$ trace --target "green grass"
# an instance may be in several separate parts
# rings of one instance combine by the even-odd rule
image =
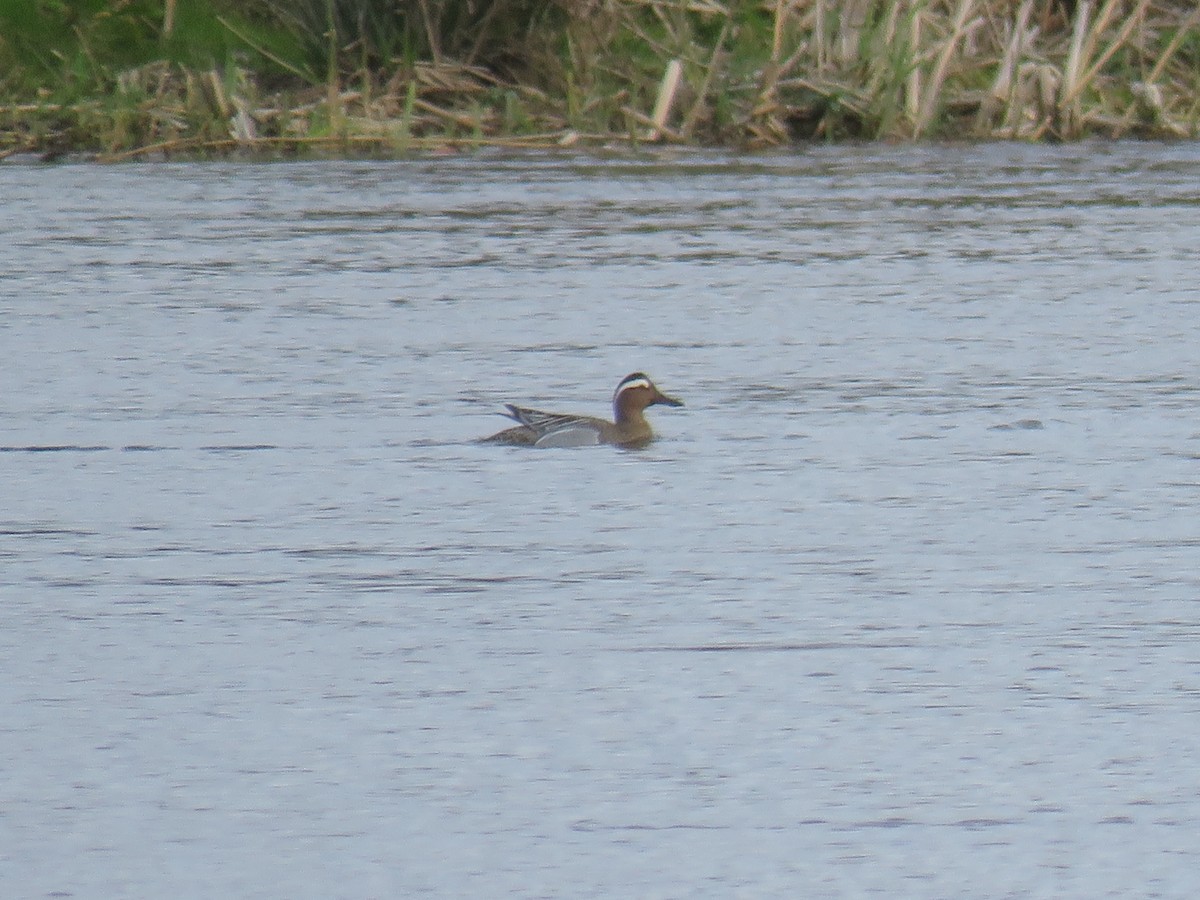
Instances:
[[[163,35],[163,0],[132,0],[115,3],[108,0],[0,0],[0,71],[5,73],[0,89],[7,94],[49,92],[60,100],[113,89],[123,72],[163,61],[185,68],[202,70],[234,64],[250,66],[269,79],[303,69],[299,43],[284,30],[236,17],[237,4],[197,0],[180,0],[172,33]],[[236,32],[222,24],[222,20],[234,24]]]
[[[1184,0],[1093,2],[1087,42],[1069,91],[1051,89],[1066,77],[1074,23],[1054,0],[855,0],[464,0],[176,0],[173,29],[164,34],[165,0],[0,0],[0,155],[16,150],[82,149],[114,155],[146,145],[200,154],[230,147],[231,121],[239,112],[252,127],[239,131],[240,145],[274,153],[293,148],[406,152],[443,143],[466,146],[531,137],[544,142],[643,140],[670,61],[679,60],[683,75],[666,123],[667,140],[756,146],[794,140],[1008,137],[1069,139],[1094,134],[1184,135],[1195,132],[1200,114],[1200,12]],[[1009,44],[1021,47],[1002,97],[992,95]],[[1010,41],[1018,19],[1026,23],[1025,42]]]

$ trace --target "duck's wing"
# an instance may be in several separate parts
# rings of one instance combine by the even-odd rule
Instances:
[[[599,429],[591,425],[569,426],[551,431],[539,437],[533,445],[537,448],[569,448],[589,446],[595,446],[601,443]]]
[[[510,417],[532,431],[536,437],[534,447],[569,447],[590,446],[600,444],[601,430],[597,422],[589,417],[566,414],[552,413],[511,405],[507,405]]]

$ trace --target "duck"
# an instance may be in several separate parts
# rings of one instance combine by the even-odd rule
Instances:
[[[634,372],[621,380],[613,395],[614,421],[589,416],[546,412],[506,403],[506,415],[520,424],[483,439],[483,443],[542,448],[555,447],[577,447],[607,444],[625,448],[641,448],[654,439],[654,433],[643,412],[652,405],[683,407],[683,401],[663,393],[645,373]]]

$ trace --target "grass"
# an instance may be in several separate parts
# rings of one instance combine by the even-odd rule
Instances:
[[[1192,137],[1200,119],[1200,9],[1186,0],[489,0],[0,0],[0,153],[85,151],[110,159],[162,153],[403,152],[492,144],[553,147],[654,141],[759,147],[803,140],[1017,139],[1066,141],[1092,136]]]

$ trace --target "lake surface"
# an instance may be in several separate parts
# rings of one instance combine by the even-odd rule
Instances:
[[[768,156],[689,154],[622,159],[541,156],[298,164],[0,165],[0,665],[0,893],[7,897],[1194,897],[1200,888],[1200,296],[1200,146],[1126,143],[1054,147],[832,147]],[[619,378],[641,369],[688,406],[649,410],[660,439],[644,451],[513,449],[472,443],[504,426],[503,402],[604,416]]]

